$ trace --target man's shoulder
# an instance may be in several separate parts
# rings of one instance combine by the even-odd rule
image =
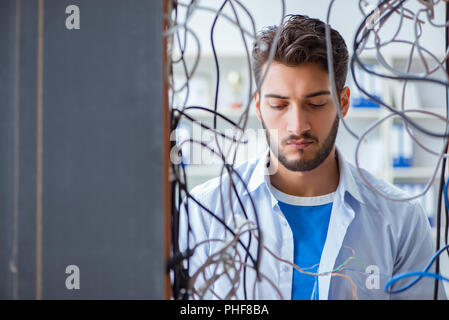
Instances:
[[[422,211],[421,205],[418,199],[407,200],[412,196],[393,184],[378,176],[362,168],[358,169],[355,165],[348,163],[348,167],[350,170],[352,175],[355,179],[361,195],[365,204],[374,207],[384,214],[393,214],[397,216],[414,214],[418,211]]]
[[[381,196],[378,192],[383,194],[388,195],[388,197],[398,199],[407,197],[407,194],[402,190],[393,184],[363,168],[357,169],[355,165],[349,163],[348,167],[350,168],[352,174],[356,179],[358,185],[360,189],[362,196],[372,198],[372,197],[376,198],[381,197],[388,201],[395,201],[393,200],[389,200]],[[379,192],[374,191],[376,190]]]
[[[228,190],[230,183],[230,177],[228,172],[231,172],[233,181],[239,191],[244,187],[243,183],[247,184],[250,179],[257,164],[260,158],[253,158],[234,167],[230,171],[225,167],[219,169],[223,174],[214,178],[210,179],[205,182],[193,187],[190,193],[194,196],[202,199],[206,199],[211,197],[215,197],[220,191],[220,185],[223,190]],[[231,171],[235,171],[233,175]]]

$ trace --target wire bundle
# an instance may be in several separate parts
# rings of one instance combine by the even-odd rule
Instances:
[[[170,93],[171,132],[176,131],[182,119],[194,122],[214,135],[216,148],[212,148],[202,141],[191,138],[178,143],[171,141],[172,152],[177,158],[171,165],[171,197],[172,201],[171,232],[171,258],[167,265],[172,277],[174,299],[203,298],[208,290],[218,299],[231,299],[237,297],[237,288],[242,285],[245,299],[250,298],[249,291],[255,292],[256,284],[250,289],[247,284],[247,268],[256,271],[258,281],[263,279],[269,282],[282,299],[281,293],[274,283],[259,270],[261,253],[264,251],[299,271],[316,277],[328,274],[345,278],[351,283],[353,298],[357,299],[357,287],[351,278],[339,272],[348,267],[349,262],[357,259],[354,253],[338,268],[321,274],[311,273],[277,256],[264,245],[256,210],[255,200],[250,197],[251,208],[254,212],[255,222],[251,221],[237,190],[237,184],[247,188],[238,171],[234,169],[238,148],[226,150],[218,142],[219,137],[236,144],[248,143],[244,136],[248,121],[251,101],[263,82],[267,69],[259,82],[253,85],[250,46],[259,44],[246,41],[248,37],[254,41],[257,35],[253,16],[240,0],[224,0],[218,9],[205,6],[194,0],[183,2],[172,0],[172,11],[165,18],[168,22],[168,28],[164,34],[169,41],[169,60],[168,69]],[[355,161],[360,176],[370,188],[384,198],[397,201],[407,201],[418,198],[428,191],[436,178],[440,165],[441,169],[439,206],[437,214],[437,246],[438,254],[432,261],[437,261],[436,278],[440,280],[438,255],[449,250],[448,245],[440,250],[441,208],[442,198],[444,193],[446,220],[444,243],[448,243],[449,220],[445,168],[449,133],[448,128],[448,78],[447,67],[448,49],[442,60],[421,44],[422,26],[425,22],[436,28],[447,28],[448,24],[437,24],[434,20],[434,9],[442,0],[418,0],[421,6],[416,11],[406,8],[407,0],[387,0],[379,2],[375,8],[365,13],[367,0],[359,0],[359,8],[365,18],[354,32],[353,53],[350,62],[350,70],[355,84],[361,92],[388,111],[387,115],[368,128],[359,137],[346,123],[341,113],[340,104],[335,85],[329,23],[332,9],[335,0],[331,0],[327,13],[326,43],[332,98],[341,121],[357,142]],[[382,123],[395,116],[401,118],[409,135],[422,150],[439,157],[431,178],[421,194],[401,199],[393,198],[372,186],[364,175],[359,162],[359,149],[366,136]],[[233,24],[239,32],[245,51],[248,68],[249,85],[246,104],[237,122],[218,111],[220,68],[214,37],[216,23],[220,18]],[[232,206],[233,223],[230,224],[204,205],[189,192],[188,179],[182,157],[182,144],[196,144],[206,149],[221,161],[220,180],[220,204],[223,209],[225,199],[229,199],[229,203],[237,203],[246,220],[238,222]],[[199,38],[189,26],[189,21],[196,10],[214,13],[213,23],[210,28],[210,40],[214,61],[216,80],[213,106],[187,105],[190,90],[189,83],[196,71],[201,57],[201,44]],[[446,115],[444,116],[425,110],[406,109],[405,96],[407,83],[419,81],[442,85],[446,90]],[[189,206],[192,202],[221,224],[226,231],[227,239],[209,239],[191,246],[189,236],[192,230],[189,220]],[[369,93],[369,89],[361,86],[355,71],[356,66],[372,76],[402,83],[402,96],[400,108],[395,108],[388,103]],[[405,70],[400,70],[388,64],[381,50],[392,44],[400,44],[410,49]],[[221,249],[211,255],[204,264],[191,275],[189,259],[198,247],[212,242],[221,242]],[[434,132],[423,127],[411,117],[411,113],[424,113],[446,124],[444,132]],[[415,132],[443,140],[444,149],[437,151],[429,148],[417,138]],[[382,33],[387,21],[395,15],[399,16],[399,23],[392,37],[384,40]],[[222,277],[226,277],[232,287],[224,297],[213,291],[213,283]],[[383,67],[384,72],[374,72],[362,60],[363,53],[374,52],[378,64]],[[411,40],[401,39],[399,35],[405,20],[413,21],[415,38]],[[193,39],[196,51],[192,65],[186,60],[187,38]],[[213,124],[209,125],[196,121],[193,110],[210,114],[213,118]],[[410,70],[415,52],[418,53],[419,61],[426,71],[420,74],[413,74]],[[217,124],[219,119],[225,121],[237,133],[232,136],[219,130]],[[172,72],[177,65],[181,66],[185,80],[179,86]],[[187,213],[187,236],[179,227],[181,211]],[[286,15],[284,0],[278,0],[282,11],[278,21],[281,27]],[[251,23],[251,29],[244,28],[239,20],[242,13]],[[181,252],[179,241],[181,237],[187,240],[187,249]],[[269,49],[268,65],[273,61],[275,45]],[[443,71],[445,75],[444,81],[433,77],[437,71]],[[176,98],[184,94],[183,104],[175,105]],[[250,248],[255,240],[257,244],[256,254],[252,254]],[[419,279],[430,274],[427,269],[418,275]],[[206,268],[214,270],[212,276],[206,277]],[[275,44],[279,36],[279,26],[273,39]],[[229,7],[233,15],[225,14],[224,7]],[[229,183],[223,184],[222,179],[226,173]],[[199,287],[194,284],[200,280],[204,284]],[[438,290],[438,280],[435,284],[435,297]],[[181,18],[180,7],[186,13]],[[432,65],[428,64],[426,57],[431,59]],[[397,281],[393,278],[388,286]],[[177,48],[179,56],[174,55]]]
[[[440,249],[441,239],[440,235],[441,227],[441,199],[443,195],[447,200],[447,189],[442,190],[444,185],[446,160],[448,156],[448,122],[449,107],[448,88],[449,84],[448,61],[449,51],[447,30],[449,25],[448,6],[446,2],[446,24],[438,24],[434,22],[435,6],[443,1],[429,1],[419,0],[422,7],[416,11],[405,8],[406,0],[387,1],[381,1],[375,9],[365,16],[364,20],[355,33],[354,40],[353,54],[350,64],[351,71],[357,88],[372,100],[387,109],[390,113],[369,127],[360,137],[349,130],[352,135],[358,139],[355,157],[357,169],[361,177],[368,186],[378,194],[387,199],[397,201],[407,201],[421,197],[430,189],[436,178],[441,163],[441,169],[439,199],[437,213],[437,231],[436,244],[437,252],[424,271],[416,271],[393,277],[385,286],[385,291],[392,293],[392,294],[402,292],[411,287],[423,277],[435,277],[434,299],[438,299],[438,280],[448,280],[439,274],[439,256],[446,250],[449,255],[448,240],[449,218],[447,202],[445,208],[446,219],[445,232],[445,247]],[[383,122],[394,116],[399,116],[402,120],[409,136],[422,150],[438,157],[437,163],[432,175],[423,191],[419,194],[404,198],[394,198],[372,186],[361,170],[358,157],[361,144],[366,135]],[[413,109],[407,109],[405,105],[405,96],[407,84],[411,81],[432,83],[444,86],[446,93],[445,117],[427,110]],[[396,109],[371,94],[356,81],[355,70],[356,65],[369,74],[382,78],[402,82],[402,91],[400,109]],[[422,25],[427,22],[420,17],[424,15],[429,24],[436,28],[445,28],[446,34],[446,52],[440,61],[433,52],[419,44],[423,34]],[[396,69],[389,65],[382,54],[381,49],[395,43],[410,47],[405,70]],[[445,123],[445,132],[434,132],[422,127],[409,116],[410,113],[420,113],[432,116]],[[368,50],[375,50],[376,60],[388,72],[382,73],[375,72],[366,67],[360,59],[361,54]],[[400,20],[392,38],[384,42],[379,35],[388,19],[395,13],[400,15]],[[431,137],[440,138],[443,142],[443,149],[439,152],[432,150],[419,141],[411,128]],[[414,25],[414,37],[413,41],[398,38],[405,19],[412,20]],[[390,290],[391,285],[400,279],[414,275],[418,277],[402,289]],[[410,70],[415,52],[417,52],[420,64],[424,67],[425,72],[421,74],[412,74]],[[444,81],[433,77],[439,70],[444,72]],[[367,46],[367,39],[372,34],[374,41],[374,47]],[[436,273],[427,272],[436,259]],[[376,14],[377,21],[367,26],[367,21]],[[431,59],[433,66],[429,66],[426,55]],[[332,59],[328,50],[328,60]],[[359,1],[360,7],[364,1]]]

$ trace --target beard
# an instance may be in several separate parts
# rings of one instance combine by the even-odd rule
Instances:
[[[337,134],[338,133],[339,119],[337,114],[330,131],[330,132],[313,158],[308,160],[303,158],[289,161],[279,145],[275,145],[269,132],[262,118],[261,117],[262,126],[265,131],[266,136],[270,149],[284,167],[291,171],[299,172],[304,171],[311,171],[320,165],[328,157],[334,146]],[[319,139],[307,132],[305,132],[299,136],[291,135],[281,141],[281,145],[289,140],[296,139],[296,140],[303,139],[311,140],[319,144]],[[304,155],[304,150],[296,150],[300,155]]]

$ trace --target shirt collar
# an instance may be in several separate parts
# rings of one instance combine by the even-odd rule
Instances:
[[[340,173],[340,179],[338,189],[342,190],[343,192],[347,192],[359,202],[364,204],[363,198],[360,192],[360,189],[353,172],[351,169],[351,165],[345,160],[342,154],[337,147],[336,150],[339,165]]]
[[[337,194],[341,194],[343,197],[346,192],[350,194],[356,200],[363,204],[364,202],[355,178],[351,169],[350,165],[343,157],[343,156],[337,147],[336,150],[339,167],[340,173],[340,177],[339,184],[337,188]],[[269,188],[268,187],[269,183],[269,165],[268,167],[269,159],[269,147],[257,161],[257,163],[248,183],[247,188],[248,192],[252,193],[265,183],[265,187]],[[245,194],[247,193],[245,190]]]

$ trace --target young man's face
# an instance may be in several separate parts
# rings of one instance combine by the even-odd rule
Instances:
[[[328,73],[316,64],[307,64],[291,67],[275,62],[271,65],[265,78],[259,94],[255,95],[255,101],[257,114],[266,132],[268,141],[271,150],[283,166],[292,171],[309,171],[315,169],[328,157],[334,146],[338,128],[338,116],[332,100],[329,77]],[[346,86],[342,91],[340,101],[342,114],[346,115],[349,105],[349,90]],[[277,138],[275,133],[272,129],[277,130]]]

